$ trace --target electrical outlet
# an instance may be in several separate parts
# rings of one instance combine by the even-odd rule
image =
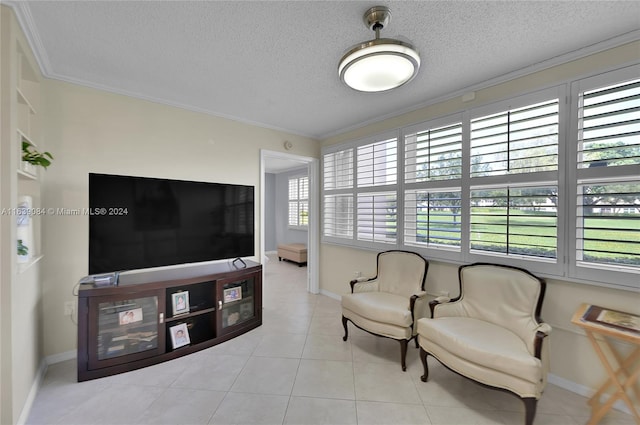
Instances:
[[[354,274],[355,278],[360,278],[361,276],[361,272],[359,271],[355,271]]]
[[[64,303],[64,316],[72,316],[74,311],[74,302],[72,301],[67,301],[65,302]]]
[[[438,291],[438,296],[442,296],[449,297],[449,292],[447,291]]]

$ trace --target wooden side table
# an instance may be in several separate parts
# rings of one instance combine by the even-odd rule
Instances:
[[[635,395],[635,400],[640,404],[640,396],[637,386],[640,375],[640,333],[636,329],[635,323],[628,327],[624,322],[617,322],[601,315],[603,310],[614,313],[609,317],[615,317],[616,313],[626,315],[634,320],[640,318],[627,313],[618,312],[601,307],[587,304],[582,304],[574,314],[571,322],[584,330],[609,377],[588,402],[592,410],[591,417],[587,425],[596,425],[612,407],[618,399],[623,400],[630,410],[636,422],[640,425],[640,416],[629,394]],[[625,357],[611,344],[614,339],[621,340],[633,345],[632,351]],[[613,387],[613,392],[608,400],[603,404],[600,400],[602,395],[608,392]],[[606,355],[605,351],[609,351],[610,357]]]

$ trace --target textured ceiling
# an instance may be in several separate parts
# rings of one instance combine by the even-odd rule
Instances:
[[[523,1],[501,2],[423,1],[362,2],[296,1],[251,2],[247,1],[117,1],[21,1],[8,3],[15,8],[46,76],[156,101],[319,139],[382,117],[396,115],[442,97],[562,55],[578,54],[596,43],[640,38],[640,2],[636,1]],[[377,4],[388,5],[392,11],[391,21],[381,34],[385,37],[400,37],[410,40],[422,54],[421,73],[410,83],[394,91],[376,94],[355,92],[341,84],[337,76],[338,60],[349,47],[374,37],[361,21],[364,11]]]

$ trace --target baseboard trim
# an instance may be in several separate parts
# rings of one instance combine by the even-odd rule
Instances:
[[[65,352],[56,354],[48,356],[45,359],[46,365],[50,365],[63,362],[69,360],[75,359],[77,356],[77,351],[75,350]]]
[[[320,294],[339,301],[340,299],[341,301],[341,295],[336,294],[332,292],[322,289],[320,290]]]
[[[22,425],[26,424],[28,418],[37,395],[40,389],[46,373],[48,363],[44,360],[42,360],[39,367],[35,378],[28,395],[26,399],[21,412],[17,420],[16,425]]]
[[[562,388],[588,398],[592,397],[596,391],[590,388],[585,386],[566,379],[553,374],[549,373],[547,377],[548,378],[548,382]],[[624,402],[622,400],[618,400],[613,406],[614,409],[618,410],[631,415],[631,412]],[[611,396],[608,393],[603,396],[606,399]]]

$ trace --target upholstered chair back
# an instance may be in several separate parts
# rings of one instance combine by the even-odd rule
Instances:
[[[529,352],[534,353],[534,340],[535,330],[539,325],[535,318],[538,313],[539,301],[544,293],[544,285],[542,280],[523,270],[511,267],[491,264],[473,264],[460,267],[459,271],[460,275],[461,297],[459,305],[464,311],[465,315],[495,324],[509,329],[521,337],[527,344]]]
[[[378,254],[377,265],[377,277],[378,287],[380,291],[401,295],[409,298],[413,295],[423,291],[424,283],[427,271],[427,262],[424,258],[417,254],[412,252],[398,251],[388,251]]]

